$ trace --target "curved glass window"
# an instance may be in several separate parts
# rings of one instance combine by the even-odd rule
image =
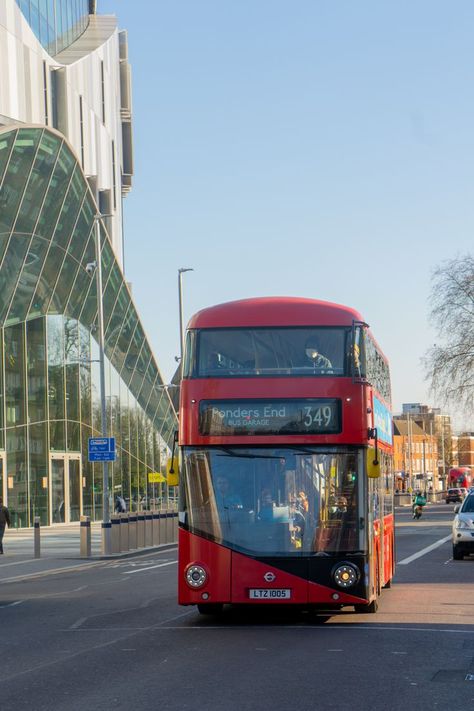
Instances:
[[[110,494],[121,493],[128,506],[137,510],[170,502],[167,485],[150,482],[147,474],[163,472],[166,455],[159,454],[170,449],[176,427],[176,415],[106,232],[95,218],[98,210],[79,164],[63,139],[46,128],[0,128],[0,188],[3,208],[0,212],[0,325],[4,331],[0,344],[0,405],[0,449],[4,449],[8,478],[3,478],[3,490],[15,526],[29,526],[37,514],[44,523],[75,520],[83,513],[99,520],[102,514],[102,467],[88,462],[87,439],[102,432],[97,317],[97,267],[90,269],[96,259],[96,239],[100,236],[105,335],[105,392],[108,432],[116,438],[118,457],[111,470]]]
[[[89,0],[16,0],[17,4],[43,47],[52,55],[57,54],[76,40],[87,28],[89,13]]]

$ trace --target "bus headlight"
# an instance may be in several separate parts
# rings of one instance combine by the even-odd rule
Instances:
[[[344,563],[337,566],[333,571],[333,576],[334,580],[339,587],[343,588],[347,588],[351,587],[357,583],[359,579],[360,575],[358,568],[352,564],[348,563]]]
[[[186,582],[191,588],[196,589],[201,588],[207,582],[208,576],[206,570],[202,566],[198,565],[190,565],[186,570],[185,574]]]

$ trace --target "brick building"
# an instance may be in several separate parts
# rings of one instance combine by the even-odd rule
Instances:
[[[438,475],[438,445],[437,436],[429,434],[410,418],[399,416],[394,416],[394,468],[396,480],[396,489],[403,491],[421,489],[439,491],[442,487],[442,482]]]
[[[458,437],[458,450],[459,466],[468,467],[474,467],[474,432],[463,432]]]

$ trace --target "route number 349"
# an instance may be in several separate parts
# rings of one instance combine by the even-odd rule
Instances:
[[[310,427],[315,424],[319,427],[327,427],[331,424],[333,413],[331,406],[323,406],[314,408],[306,406],[304,409],[304,419],[303,423],[305,427]]]

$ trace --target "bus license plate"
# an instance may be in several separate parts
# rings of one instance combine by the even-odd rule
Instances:
[[[259,588],[257,589],[249,589],[249,599],[291,599],[291,589],[275,589]]]

